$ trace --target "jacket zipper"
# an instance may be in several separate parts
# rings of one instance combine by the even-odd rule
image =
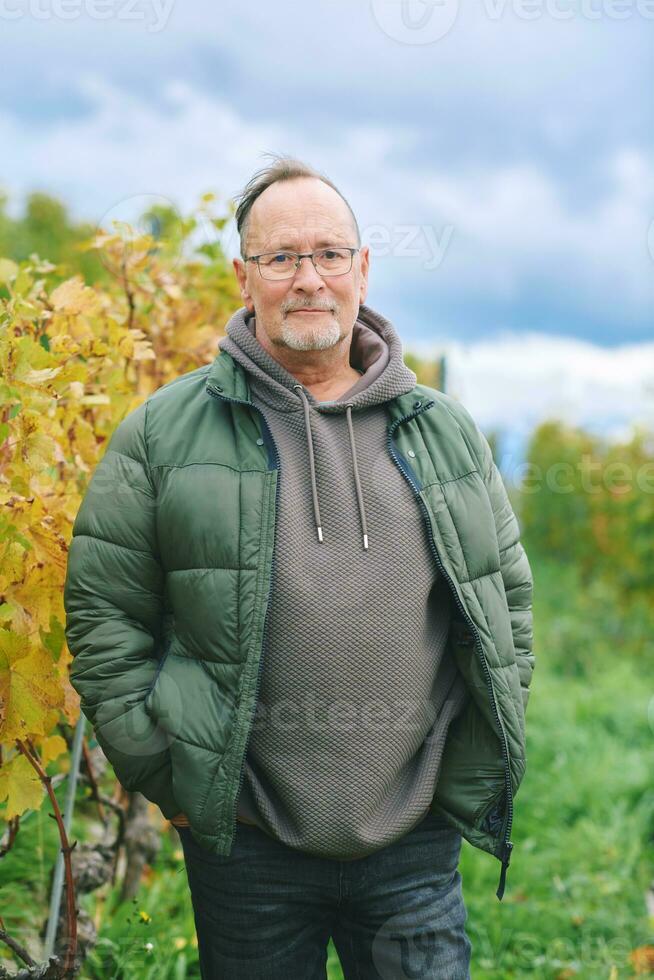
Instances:
[[[388,450],[393,460],[405,477],[414,492],[426,523],[431,549],[438,567],[448,583],[464,619],[471,629],[484,671],[491,702],[501,739],[504,759],[507,819],[502,845],[500,876],[496,896],[500,901],[504,895],[507,869],[509,865],[513,843],[509,840],[513,818],[513,796],[507,744],[492,687],[490,671],[483,649],[479,633],[474,623],[467,613],[450,578],[443,565],[435,543],[428,511],[409,466],[395,450],[393,446],[393,434],[400,424],[414,418],[434,405],[433,399],[415,411],[395,421],[388,429]]]
[[[433,536],[428,511],[410,471],[393,448],[393,434],[399,425],[410,420],[433,406],[436,402],[430,401],[425,405],[396,421],[388,430],[388,449],[393,460],[407,480],[419,503],[427,528],[430,545],[437,566],[448,583],[463,617],[471,628],[484,670],[490,697],[502,743],[505,774],[507,820],[503,843],[500,878],[496,896],[501,901],[505,890],[506,874],[513,846],[509,839],[513,818],[513,798],[507,746],[492,688],[490,673],[477,628],[461,603],[455,588],[441,561]],[[261,416],[269,442],[273,450],[275,467],[278,471],[276,490],[276,514],[279,506],[280,464],[279,452],[264,414],[257,406],[245,400],[230,398],[207,384],[207,389],[214,398],[254,408]],[[264,635],[255,690],[254,709],[255,715],[262,671],[263,654],[266,647],[268,618],[276,558],[274,539],[269,591],[263,631]],[[238,787],[235,799],[232,820],[232,844],[235,836],[238,801],[244,778],[247,749],[251,735],[252,723],[250,723],[241,765]]]
[[[238,786],[234,801],[232,816],[232,835],[230,843],[230,851],[233,844],[236,831],[238,801],[244,780],[246,756],[252,730],[252,724],[256,711],[262,672],[263,655],[266,648],[267,640],[268,615],[273,586],[276,557],[275,549],[276,527],[275,522],[269,589],[264,620],[262,647],[260,655],[254,698],[254,707],[246,738],[246,742],[241,763]],[[278,472],[275,493],[276,515],[279,511],[280,459],[278,450],[264,413],[252,403],[246,400],[230,398],[208,384],[207,389],[214,397],[225,401],[248,406],[254,408],[261,416],[269,442],[268,448],[273,450],[273,461]]]

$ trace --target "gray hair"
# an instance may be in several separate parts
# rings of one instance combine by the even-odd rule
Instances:
[[[240,239],[241,258],[245,259],[246,254],[245,249],[251,208],[258,197],[275,182],[303,178],[314,178],[320,180],[336,191],[348,207],[353,221],[357,239],[357,246],[361,247],[361,237],[357,221],[349,202],[329,178],[309,165],[291,156],[270,153],[263,155],[273,157],[273,163],[256,172],[250,179],[243,190],[233,198],[239,202],[235,212],[236,224]]]

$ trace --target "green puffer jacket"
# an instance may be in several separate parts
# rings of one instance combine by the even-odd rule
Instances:
[[[211,364],[188,373],[161,387],[118,425],[92,477],[73,527],[64,592],[67,643],[71,653],[70,680],[121,785],[154,801],[168,819],[185,811],[195,840],[219,856],[231,852],[249,732],[254,718],[274,560],[285,560],[274,549],[280,459],[263,414],[250,401],[246,372],[223,350]],[[497,897],[502,897],[512,845],[513,800],[525,772],[525,714],[532,671],[532,575],[513,512],[487,442],[466,409],[453,398],[422,384],[388,403],[388,452],[411,486],[429,531],[434,560],[451,587],[457,612],[448,639],[472,697],[450,727],[432,806],[474,845],[502,861]]]

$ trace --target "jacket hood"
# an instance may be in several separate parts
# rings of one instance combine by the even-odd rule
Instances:
[[[233,357],[252,377],[258,396],[273,409],[282,412],[303,412],[316,527],[319,541],[323,540],[315,473],[314,450],[311,429],[311,409],[323,414],[346,414],[347,418],[355,487],[359,507],[364,549],[369,548],[365,511],[358,469],[352,415],[355,411],[384,403],[415,388],[417,381],[415,373],[404,364],[401,339],[390,321],[361,303],[353,329],[350,350],[350,364],[361,373],[360,379],[336,400],[321,402],[261,346],[256,337],[256,316],[244,307],[236,311],[226,325],[226,336],[219,341],[219,348]]]
[[[235,312],[226,325],[226,336],[219,341],[219,348],[226,351],[239,362],[256,381],[263,400],[278,411],[302,411],[303,405],[302,392],[310,406],[327,413],[344,413],[349,404],[354,410],[385,402],[414,388],[417,382],[416,374],[404,364],[401,340],[390,322],[367,306],[361,305],[353,328],[350,352],[350,364],[363,375],[354,385],[334,401],[318,401],[314,395],[261,346],[256,337],[256,316],[244,307]]]

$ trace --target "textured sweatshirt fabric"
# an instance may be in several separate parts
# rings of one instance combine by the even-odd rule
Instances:
[[[247,370],[253,403],[264,413],[279,453],[280,463],[274,570],[257,708],[249,740],[237,816],[289,846],[317,856],[346,861],[363,857],[398,840],[427,814],[435,790],[448,724],[464,707],[468,690],[446,646],[452,610],[451,592],[435,565],[424,521],[413,492],[388,454],[386,401],[413,389],[417,377],[403,362],[401,339],[389,321],[362,303],[353,330],[349,361],[362,377],[337,400],[320,402],[256,340],[256,317],[242,308],[230,319],[219,345]]]

